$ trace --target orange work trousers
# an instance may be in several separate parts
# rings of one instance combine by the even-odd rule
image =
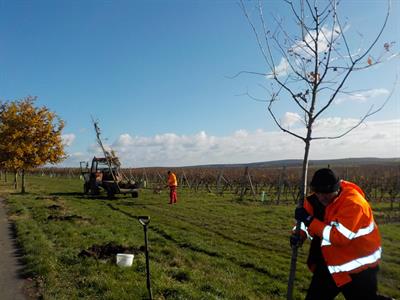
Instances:
[[[177,193],[176,191],[177,187],[175,186],[169,186],[170,190],[170,200],[169,204],[172,204],[177,202]]]

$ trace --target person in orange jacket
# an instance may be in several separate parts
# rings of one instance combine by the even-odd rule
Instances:
[[[305,300],[327,300],[334,299],[339,293],[343,294],[346,300],[392,299],[377,294],[377,274],[382,251],[380,234],[370,206],[366,199],[363,191],[356,184],[339,179],[331,169],[324,168],[316,171],[312,178],[310,186],[313,193],[305,199],[303,207],[295,209],[295,219],[301,222],[301,237],[293,235],[291,239],[291,245],[301,245],[306,236],[312,239],[307,263],[313,275]]]
[[[170,200],[169,204],[172,204],[177,202],[177,179],[175,174],[169,170],[168,173],[168,183],[167,185],[170,189]]]

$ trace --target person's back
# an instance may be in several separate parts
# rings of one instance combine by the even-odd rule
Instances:
[[[168,172],[168,185],[170,189],[170,200],[169,204],[173,204],[177,202],[177,186],[178,184],[176,176],[173,172],[169,171]]]
[[[169,171],[168,174],[168,184],[170,187],[173,186],[177,186],[177,181],[176,176],[173,172]]]

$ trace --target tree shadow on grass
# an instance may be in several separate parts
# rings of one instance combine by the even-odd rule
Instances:
[[[26,299],[41,299],[41,293],[37,287],[34,279],[36,275],[28,266],[28,262],[26,258],[26,253],[22,245],[18,240],[16,224],[13,222],[9,222],[8,227],[9,237],[11,241],[13,249],[13,255],[17,261],[16,270],[18,278],[25,280],[22,289],[23,289],[22,293],[25,295]],[[37,281],[41,279],[36,278]]]
[[[67,196],[82,197],[86,196],[82,193],[80,192],[64,192],[48,193],[48,194],[44,192],[43,193],[39,192],[26,192],[22,193],[19,191],[13,191],[15,192],[11,192],[8,194],[15,196],[34,196],[37,198],[53,198],[61,196]]]
[[[9,222],[8,225],[9,237],[11,241],[13,249],[14,250],[13,255],[17,260],[18,264],[17,266],[17,270],[18,278],[23,279],[29,278],[33,274],[27,269],[26,265],[25,252],[22,246],[18,241],[17,231],[16,224],[13,222]]]
[[[87,195],[85,195],[81,192],[58,192],[54,193],[50,193],[49,195],[52,196],[69,196],[80,197],[84,198],[83,197]]]
[[[8,193],[11,195],[23,195],[21,196],[26,195],[38,195],[38,193],[34,192],[25,192],[23,193],[19,191],[13,191]]]
[[[74,197],[79,199],[92,200],[114,200],[118,198],[110,198],[106,195],[88,195],[81,192],[56,192],[54,193],[47,194],[50,196],[48,197],[62,197],[60,196]]]
[[[92,195],[85,194],[81,192],[57,192],[48,194],[50,196],[71,196],[82,199],[93,200],[123,200],[132,199],[131,195],[118,194],[112,197],[107,196],[106,194]]]
[[[107,204],[107,206],[111,209],[115,211],[117,211],[133,219],[138,219],[139,216],[138,215],[134,215],[128,212],[122,210],[117,207],[115,207],[115,206],[111,204]]]

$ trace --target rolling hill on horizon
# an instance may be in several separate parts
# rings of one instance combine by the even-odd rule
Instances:
[[[334,159],[312,160],[309,161],[309,166],[351,166],[374,165],[383,165],[400,164],[400,157],[393,158],[362,157],[364,158],[350,158]],[[205,165],[185,166],[181,168],[189,168],[193,167],[198,168],[204,167],[213,168],[247,167],[253,167],[257,168],[268,167],[301,167],[303,160],[301,159],[288,159],[284,160],[269,161],[259,162],[246,163],[230,164],[213,164]]]

